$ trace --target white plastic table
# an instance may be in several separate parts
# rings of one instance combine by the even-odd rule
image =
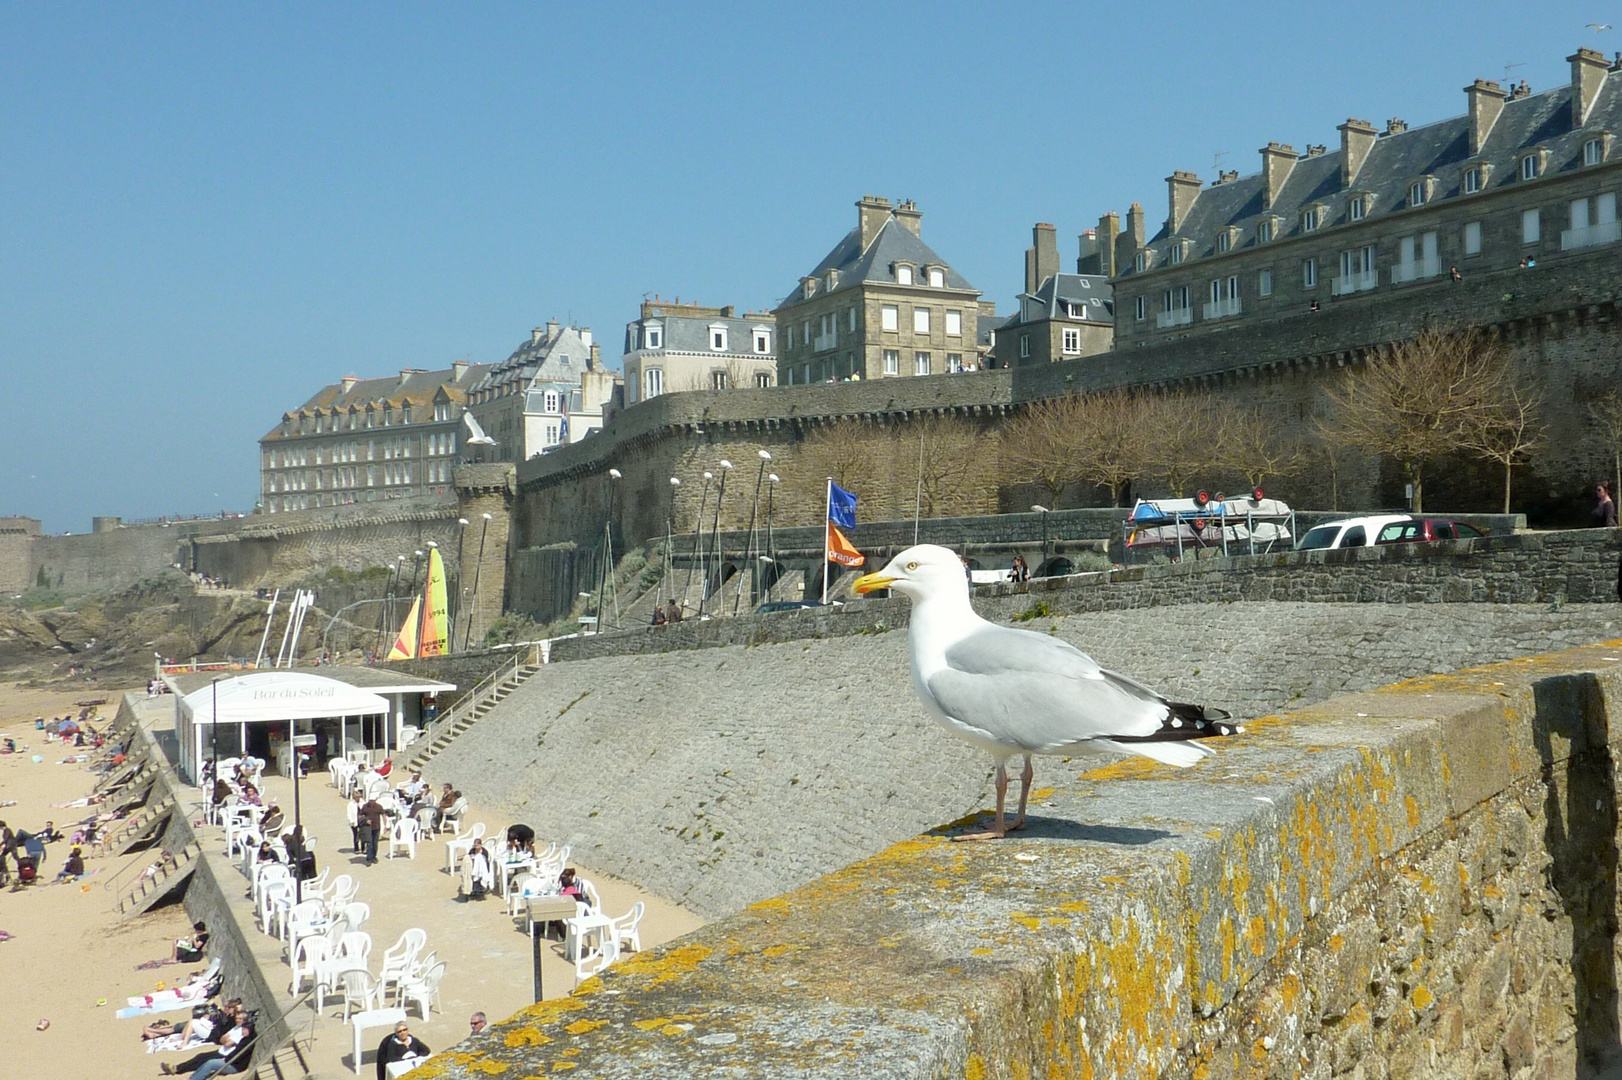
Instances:
[[[353,1052],[352,1061],[354,1074],[360,1075],[363,1050],[363,1034],[366,1029],[386,1026],[391,1027],[396,1023],[407,1019],[407,1014],[404,1008],[389,1007],[364,1011],[352,1014],[350,1022],[353,1028]]]
[[[584,948],[587,938],[593,935],[597,936],[599,945],[611,931],[613,920],[608,916],[599,912],[594,912],[581,916],[577,916],[564,921],[575,929],[575,955],[566,955],[566,959],[573,961],[579,958],[580,950]]]

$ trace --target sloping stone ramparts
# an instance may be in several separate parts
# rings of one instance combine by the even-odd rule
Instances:
[[[1136,760],[1098,768],[1050,766],[1028,829],[1002,842],[958,845],[931,831],[617,966],[570,998],[530,1008],[411,1075],[422,1078],[550,1074],[562,1068],[579,1077],[1039,1077],[1271,1078],[1349,1074],[1443,1077],[1491,1075],[1585,1076],[1618,1049],[1615,714],[1622,705],[1622,641],[1404,684],[1257,721],[1213,760],[1183,772]]]

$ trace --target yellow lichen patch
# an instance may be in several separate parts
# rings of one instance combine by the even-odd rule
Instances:
[[[1039,800],[1049,799],[1056,793],[1056,789],[1051,787],[1044,787],[1033,790],[1029,794],[1029,798]]]
[[[515,1016],[538,1021],[557,1020],[560,1013],[576,1012],[587,1008],[586,1002],[574,997],[554,999],[524,1007]]]
[[[654,1030],[670,1023],[671,1018],[667,1017],[660,1017],[650,1019],[635,1021],[631,1025],[639,1030],[646,1031]]]
[[[969,955],[979,957],[992,955],[994,951],[990,948],[986,947],[980,947],[971,950]]]
[[[607,1025],[608,1021],[604,1020],[588,1020],[582,1019],[566,1026],[563,1030],[572,1035],[583,1035]]]
[[[1434,994],[1423,985],[1415,988],[1411,996],[1412,1003],[1416,1009],[1426,1009],[1435,1001]]]
[[[1074,900],[1062,902],[1058,905],[1057,910],[1068,913],[1089,913],[1091,910],[1091,906],[1087,901]]]
[[[1339,934],[1334,934],[1328,940],[1328,946],[1332,952],[1338,953],[1344,949],[1346,943],[1344,937]]]
[[[1421,819],[1418,802],[1412,795],[1405,796],[1405,803],[1407,811],[1407,816],[1410,827],[1419,827]]]
[[[1020,913],[1015,913],[1010,916],[1010,920],[1032,931],[1039,930],[1041,922],[1040,918]]]
[[[505,1036],[504,1042],[507,1047],[513,1048],[544,1045],[551,1042],[551,1038],[545,1035],[533,1026],[525,1026],[508,1031]]]
[[[629,960],[621,962],[616,970],[623,974],[649,975],[649,985],[657,985],[681,978],[691,973],[695,968],[712,954],[712,950],[700,944],[691,944],[657,955],[649,953],[636,954]]]
[[[1147,758],[1131,757],[1081,773],[1078,779],[1095,781],[1119,779],[1148,779],[1163,775],[1163,768]]]
[[[783,914],[790,910],[791,904],[787,899],[780,897],[774,897],[751,904],[746,910],[764,913]]]
[[[561,1052],[562,1056],[569,1057],[579,1056],[580,1051],[579,1047],[575,1047],[566,1049]]]
[[[468,1071],[474,1073],[482,1073],[488,1075],[499,1075],[507,1071],[511,1068],[509,1064],[493,1060],[487,1059],[468,1066]]]
[[[558,1061],[553,1064],[552,1068],[554,1072],[559,1072],[571,1070],[578,1067],[578,1063],[571,1061]]]
[[[1126,878],[1119,875],[1103,875],[1098,879],[1103,883],[1115,885],[1126,884]]]
[[[1265,954],[1267,937],[1266,922],[1261,916],[1253,916],[1247,924],[1246,935],[1246,944],[1253,955],[1259,958]]]
[[[781,957],[795,951],[802,950],[806,946],[793,944],[782,944],[771,946],[761,950],[761,955],[773,959]]]
[[[667,1036],[679,1036],[687,1033],[688,1028],[674,1024],[670,1024],[661,1029],[661,1033]]]

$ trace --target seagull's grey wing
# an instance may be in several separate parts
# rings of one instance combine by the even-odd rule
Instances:
[[[1050,752],[1062,747],[1115,736],[1146,737],[1158,732],[1167,713],[1164,700],[1128,681],[1113,678],[1080,650],[1050,636],[988,624],[975,630],[945,651],[946,667],[927,678],[926,687],[943,713],[960,723],[979,730],[996,743],[1031,752]]]

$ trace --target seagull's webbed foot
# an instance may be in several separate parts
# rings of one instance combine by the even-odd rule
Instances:
[[[960,834],[951,837],[952,842],[963,842],[1000,839],[1005,838],[1007,830],[1005,827],[992,829],[971,833]]]
[[[1032,756],[1027,753],[1024,757],[1024,766],[1021,776],[1021,787],[1018,812],[1015,821],[1008,827],[1008,831],[1018,831],[1026,828],[1026,815],[1027,801],[1034,775]]]
[[[1005,820],[1005,804],[1008,780],[1004,763],[999,760],[995,776],[995,787],[997,798],[994,822],[990,829],[977,832],[957,835],[952,837],[953,841],[972,841],[1004,838],[1008,830]],[[1014,827],[1022,828],[1024,823],[1021,819]]]

